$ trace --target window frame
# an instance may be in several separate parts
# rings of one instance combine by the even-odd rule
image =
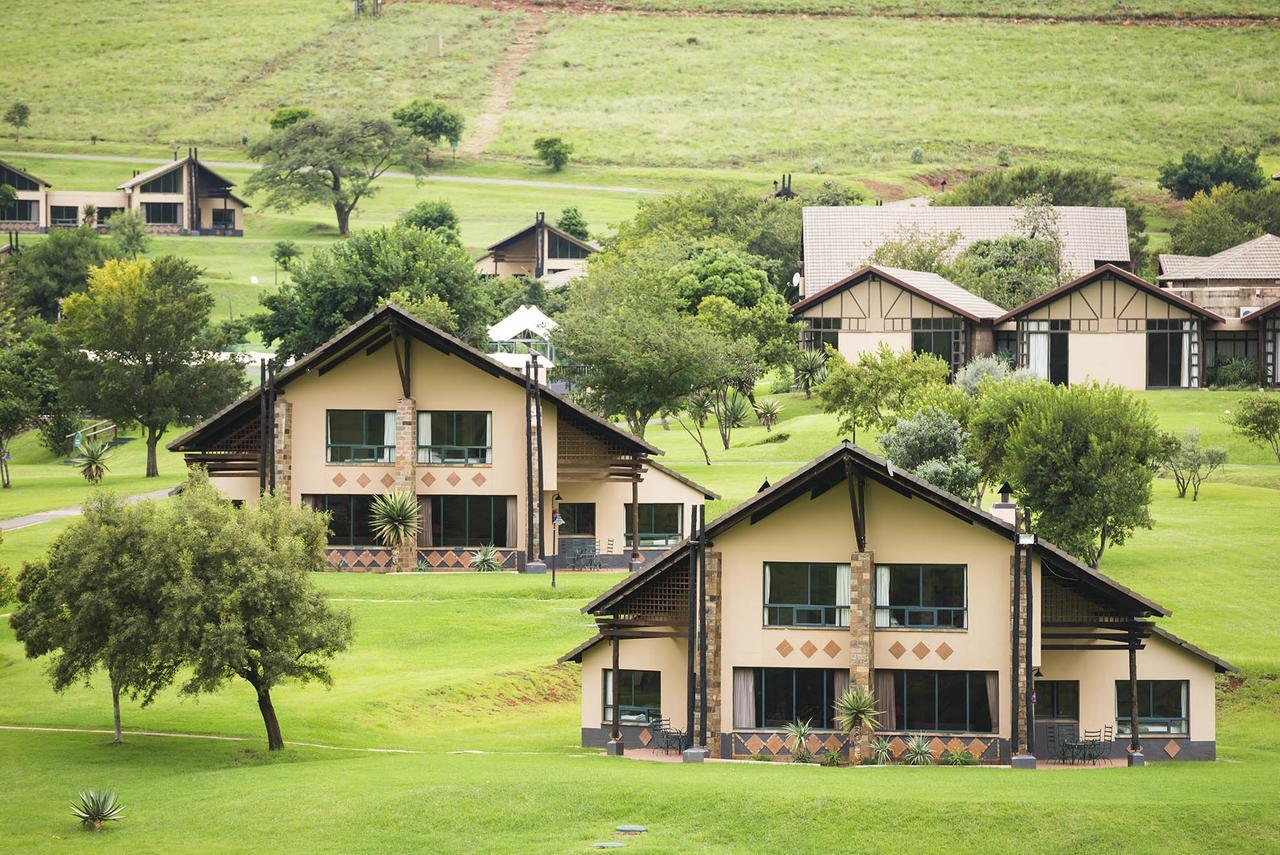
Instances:
[[[874,630],[899,630],[937,632],[961,632],[969,630],[968,615],[968,564],[906,563],[876,564],[874,568],[872,599]],[[925,568],[948,568],[961,570],[963,582],[963,606],[927,606],[923,604],[924,586],[924,572]],[[894,570],[905,570],[915,568],[918,574],[917,584],[920,602],[914,605],[879,603],[880,575],[882,569],[889,573],[887,589],[892,592],[892,575]],[[938,623],[938,612],[960,613],[962,625]],[[933,623],[915,624],[910,622],[911,614],[933,613]],[[904,611],[904,623],[893,624],[893,611]],[[880,622],[883,615],[885,622]]]
[[[562,538],[579,537],[596,537],[596,502],[561,502],[555,507],[564,520],[564,524],[559,527],[558,536]],[[579,531],[578,529],[582,521],[582,510],[590,508],[590,531]],[[568,530],[572,524],[574,530]]]
[[[825,354],[826,344],[839,351],[839,334],[843,327],[843,319],[839,317],[806,317],[801,337],[801,349],[814,350]]]
[[[7,205],[0,205],[0,223],[13,224],[33,224],[39,221],[39,200],[17,199]],[[22,217],[22,211],[26,211],[26,217]],[[9,214],[13,215],[10,219]]]
[[[442,549],[473,549],[488,545],[503,549],[513,548],[515,544],[507,543],[508,515],[510,496],[485,494],[430,494],[431,518],[428,523],[432,528],[432,547]],[[445,534],[450,512],[445,506],[452,502],[462,502],[465,509],[463,527],[465,534],[463,540],[476,542],[455,543],[446,541]],[[489,501],[489,538],[472,537],[471,525],[472,503],[482,500]],[[502,525],[498,525],[499,506],[501,507]]]
[[[815,730],[838,730],[833,707],[836,699],[835,684],[835,673],[843,669],[790,667],[761,667],[754,668],[754,688],[756,712],[755,729],[777,730],[786,725],[766,723],[766,693],[768,682],[766,672],[791,672],[791,717],[786,721],[795,721],[798,714],[797,691],[797,675],[802,672],[817,672],[823,674],[823,698],[821,707],[826,717],[820,722],[811,724]]]
[[[182,181],[182,167],[176,167],[141,184],[138,190],[139,194],[179,194],[183,192]]]
[[[381,439],[385,440],[386,425],[385,418],[390,417],[394,426],[395,411],[387,410],[326,409],[326,447],[325,462],[330,465],[387,465],[394,464],[396,459],[396,448],[394,444],[389,445],[384,442],[374,443],[336,443],[332,441],[332,413],[361,413],[362,433],[368,440],[368,414],[379,413],[384,416],[383,435]],[[377,450],[375,458],[356,458],[350,453],[335,460],[335,450],[340,448],[371,450]]]
[[[1079,721],[1079,703],[1080,699],[1079,680],[1061,680],[1043,679],[1034,681],[1034,690],[1036,695],[1035,716],[1037,720]],[[1073,714],[1064,714],[1061,703],[1061,688],[1064,684],[1074,686],[1075,695],[1074,702],[1075,709]],[[1041,712],[1042,692],[1046,692],[1044,697],[1049,708],[1046,712]]]
[[[145,225],[180,226],[182,221],[182,202],[141,202]],[[173,219],[166,218],[162,219],[153,217],[153,212],[161,212],[167,213],[172,212]]]
[[[214,229],[234,229],[236,222],[236,209],[228,207],[215,207],[210,209],[210,227]],[[229,222],[218,223],[219,216],[229,220]]]
[[[493,416],[490,410],[419,410],[416,415],[416,460],[419,465],[448,466],[472,466],[493,465]],[[457,416],[483,414],[486,418],[486,444],[482,446],[467,446],[451,443],[423,442],[424,432],[424,422],[434,441],[434,432],[430,430],[432,417],[436,415],[450,416],[450,429],[453,439],[457,438]]]
[[[621,717],[619,722],[623,725],[644,726],[660,720],[662,716],[662,700],[661,671],[644,669],[619,669],[619,683],[628,685],[631,701],[635,700],[637,677],[653,676],[657,682],[658,704],[654,706],[619,703]],[[612,688],[612,668],[604,668],[602,683],[602,722],[612,723],[611,687]],[[632,716],[643,715],[645,720],[626,720],[629,709]],[[620,700],[624,692],[619,692]],[[623,679],[628,676],[629,681]]]
[[[639,507],[640,525],[639,544],[641,548],[669,547],[683,540],[683,528],[685,505],[679,502],[656,502],[648,503],[640,502]],[[658,532],[652,530],[654,513],[657,507],[676,507],[676,530],[672,532]],[[630,503],[624,504],[624,540],[629,545],[632,541],[631,527],[632,523]],[[645,520],[646,508],[649,512],[650,532],[645,531]]]
[[[973,710],[972,706],[974,675],[982,682],[982,696],[986,695],[985,681],[987,673],[997,673],[997,707],[1003,699],[1000,689],[999,671],[932,669],[886,669],[894,675],[895,712],[901,717],[903,726],[899,728],[896,720],[892,723],[891,732],[953,733],[960,734],[994,734],[998,732],[999,711],[988,709],[988,716],[992,727],[988,731],[973,728]],[[965,693],[965,728],[960,730],[941,727],[940,674],[964,675]],[[918,678],[922,675],[933,675],[933,727],[913,727],[909,719],[910,692],[907,681],[907,674]]]
[[[340,541],[330,526],[326,529],[326,545],[332,547],[356,547],[381,546],[371,528],[366,538],[356,538],[357,505],[365,502],[365,517],[368,518],[368,508],[375,496],[371,494],[316,494],[317,510],[330,514],[330,520],[332,520],[332,506],[340,504],[347,504],[349,535]]]
[[[911,318],[911,348],[913,354],[927,353],[936,356],[946,362],[952,375],[965,363],[965,336],[964,319],[959,316],[939,317],[931,317],[924,318]],[[941,344],[945,344],[945,355],[936,348]]]
[[[1138,680],[1139,709],[1138,724],[1139,736],[1164,737],[1190,737],[1190,681],[1184,679]],[[1142,714],[1145,700],[1148,712],[1154,710],[1156,684],[1177,684],[1180,688],[1181,716],[1159,716]],[[1129,700],[1130,682],[1126,679],[1115,681],[1116,691],[1115,695],[1116,731],[1118,736],[1131,736],[1130,716],[1121,712],[1121,705]],[[1164,724],[1168,730],[1152,730],[1152,725]],[[1182,724],[1181,730],[1173,730],[1174,722]]]
[[[805,562],[785,561],[773,562],[765,561],[762,566],[762,625],[767,628],[847,629],[849,625],[851,604],[839,604],[840,594],[840,568],[846,568],[846,573],[851,573],[851,565],[839,562]],[[790,568],[805,567],[808,603],[772,602],[771,597],[774,589],[772,574],[775,567],[780,570],[784,566]],[[835,571],[836,577],[835,603],[813,603],[813,577],[815,569]],[[795,619],[800,610],[822,611],[820,622],[800,622]],[[791,611],[791,622],[771,621],[771,610],[778,610],[779,618],[785,608]]]
[[[50,227],[73,228],[79,225],[80,219],[80,209],[74,205],[51,205],[49,209],[50,211]],[[69,217],[66,212],[70,212]]]

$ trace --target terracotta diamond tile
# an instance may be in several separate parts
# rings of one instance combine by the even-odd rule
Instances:
[[[784,740],[778,734],[774,733],[765,741],[765,746],[776,756],[785,744]]]
[[[929,742],[930,752],[934,759],[936,760],[942,756],[946,749],[946,745],[939,737],[933,737]]]
[[[934,651],[945,661],[954,653],[954,649],[950,645],[943,641]]]
[[[834,640],[830,640],[822,649],[830,658],[836,658],[841,651],[841,647]]]
[[[752,734],[745,742],[745,746],[751,754],[756,754],[760,753],[764,746],[764,742],[758,735]]]
[[[810,735],[806,741],[806,745],[811,753],[816,753],[824,747],[822,739],[815,734],[814,735]]]
[[[956,737],[952,737],[946,744],[946,750],[958,753],[966,748],[965,744]]]
[[[775,649],[784,657],[788,656],[795,648],[785,639],[777,645]]]
[[[823,743],[824,747],[831,753],[840,749],[842,745],[842,741],[840,737],[834,734],[832,734],[827,736]]]
[[[366,474],[362,473],[356,480],[356,482],[359,486],[363,488],[368,486],[372,479]]]
[[[800,651],[806,658],[810,658],[817,652],[818,648],[812,641],[807,640],[799,647]]]
[[[899,641],[895,641],[889,648],[889,652],[895,659],[899,659],[906,653],[906,648]]]
[[[339,487],[343,486],[347,480],[345,476],[340,472],[339,472],[331,479],[333,484]]]
[[[482,486],[486,483],[486,479],[483,473],[477,472],[472,478],[473,483],[478,486]]]
[[[981,758],[985,753],[988,747],[988,745],[981,740],[974,738],[969,742],[967,747],[972,755],[976,758]]]
[[[389,488],[395,483],[395,478],[390,474],[388,473],[383,475],[380,481],[384,487]]]
[[[648,728],[643,728],[638,738],[640,742],[643,746],[647,746],[651,742],[653,737]]]
[[[445,479],[449,485],[456,487],[460,483],[461,479],[456,472],[451,472]]]
[[[906,747],[906,742],[899,737],[895,736],[889,743],[889,747],[892,755],[895,759],[900,758]]]
[[[424,485],[429,487],[435,483],[436,479],[432,473],[428,472],[422,476],[420,480]]]
[[[1174,740],[1170,740],[1164,747],[1165,753],[1171,758],[1175,757],[1181,750],[1179,743]]]
[[[922,642],[919,642],[911,649],[918,659],[923,659],[929,652],[928,646]]]

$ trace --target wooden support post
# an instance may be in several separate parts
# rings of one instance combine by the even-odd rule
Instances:
[[[698,635],[699,663],[699,695],[700,711],[697,744],[705,748],[707,744],[708,722],[708,696],[707,692],[708,678],[707,600],[706,569],[705,506],[694,506],[693,511],[698,524],[697,536],[699,624]]]
[[[1131,699],[1130,722],[1131,737],[1129,749],[1131,757],[1141,753],[1141,747],[1139,729],[1139,714],[1136,646],[1136,637],[1129,645],[1129,686]]]
[[[606,750],[609,755],[622,755],[624,751],[620,727],[620,640],[615,634],[612,638],[611,698],[612,704],[611,729],[610,739]]]
[[[537,449],[536,455],[538,508],[537,517],[537,549],[539,562],[545,559],[545,510],[544,506],[545,496],[542,419],[541,390],[538,378],[538,355],[535,350],[531,355],[531,371],[534,400],[535,437]]]
[[[640,477],[637,471],[632,477],[632,494],[630,511],[632,527],[631,552],[629,568],[633,572],[639,569],[642,563],[642,558],[640,552],[638,487]]]
[[[1034,688],[1033,647],[1034,623],[1033,618],[1033,565],[1034,547],[1028,546],[1025,550],[1025,631],[1024,698],[1027,754],[1035,754],[1034,726],[1034,706],[1033,702]]]
[[[696,661],[697,639],[697,592],[698,578],[696,545],[693,541],[697,534],[697,507],[691,509],[688,572],[688,595],[687,602],[688,610],[687,621],[688,627],[687,674],[686,733],[693,736],[695,724],[695,701],[697,690]]]
[[[266,385],[267,373],[266,360],[260,360],[259,435],[260,452],[259,457],[259,482],[260,494],[265,493],[267,489],[267,470],[269,450],[267,440],[267,392]]]
[[[1019,651],[1020,644],[1019,619],[1021,592],[1021,576],[1020,571],[1022,549],[1018,534],[1018,528],[1015,524],[1014,539],[1014,554],[1012,564],[1011,644],[1012,654],[1010,688],[1011,708],[1010,729],[1010,749],[1011,755],[1019,754],[1020,744],[1018,686],[1020,682]]]

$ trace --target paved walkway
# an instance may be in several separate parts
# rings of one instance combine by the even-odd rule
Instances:
[[[665,191],[653,189],[613,185],[582,184],[565,182],[431,174],[424,177],[426,181],[464,184],[535,188],[542,189],[558,189],[650,195],[662,195]],[[159,165],[169,161],[163,159],[129,156],[56,153],[21,151],[0,151],[0,157],[12,158],[31,157],[35,158]],[[259,169],[261,164],[255,162],[204,160],[203,162],[212,167],[232,169]],[[387,171],[385,177],[411,180],[415,177],[408,172]]]
[[[62,518],[78,516],[81,512],[81,506],[71,507],[44,511],[4,520],[0,520],[0,531],[10,531]],[[163,489],[125,497],[124,502],[131,503],[148,499],[160,499],[167,498],[173,487],[167,487]]]

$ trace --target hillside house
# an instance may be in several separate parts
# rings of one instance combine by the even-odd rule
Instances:
[[[591,553],[594,563],[606,567],[638,566],[685,537],[684,518],[716,494],[651,461],[660,450],[466,344],[389,304],[360,320],[322,346],[271,376],[259,387],[167,446],[185,453],[188,464],[206,466],[213,483],[234,500],[252,502],[267,489],[331,514],[330,559],[341,570],[466,569],[477,546],[497,546],[506,567],[537,570],[559,554],[563,568],[574,554]],[[370,527],[368,506],[377,494],[409,490],[418,496],[422,527],[417,543],[395,552],[378,546]]]
[[[1004,497],[989,514],[845,442],[727,513],[625,579],[583,609],[596,620],[598,633],[560,659],[582,663],[581,738],[583,746],[607,745],[612,753],[653,744],[660,726],[688,732],[715,757],[787,756],[786,723],[809,720],[815,729],[808,748],[847,754],[849,738],[836,725],[832,703],[852,683],[873,689],[882,715],[878,731],[899,759],[910,736],[925,735],[934,757],[963,748],[986,763],[1009,763],[1016,754],[1055,760],[1062,745],[1096,734],[1097,751],[1118,759],[1139,748],[1146,759],[1212,759],[1215,755],[1215,675],[1232,666],[1164,630],[1156,621],[1170,612],[1015,525],[1017,508]]]
[[[1258,367],[1258,382],[1260,386],[1280,387],[1280,299],[1277,300],[1247,315],[1244,319],[1244,325],[1248,329],[1247,338],[1255,341],[1254,350]]]
[[[1280,299],[1280,237],[1264,233],[1259,237],[1210,256],[1205,257],[1162,254],[1158,256],[1160,286],[1181,297],[1227,317],[1243,317],[1258,308]]]
[[[600,249],[595,243],[581,240],[545,221],[545,214],[538,211],[532,224],[488,247],[485,255],[475,261],[475,267],[478,274],[485,276],[523,276],[541,279],[550,287],[558,287],[585,273],[587,258]]]

